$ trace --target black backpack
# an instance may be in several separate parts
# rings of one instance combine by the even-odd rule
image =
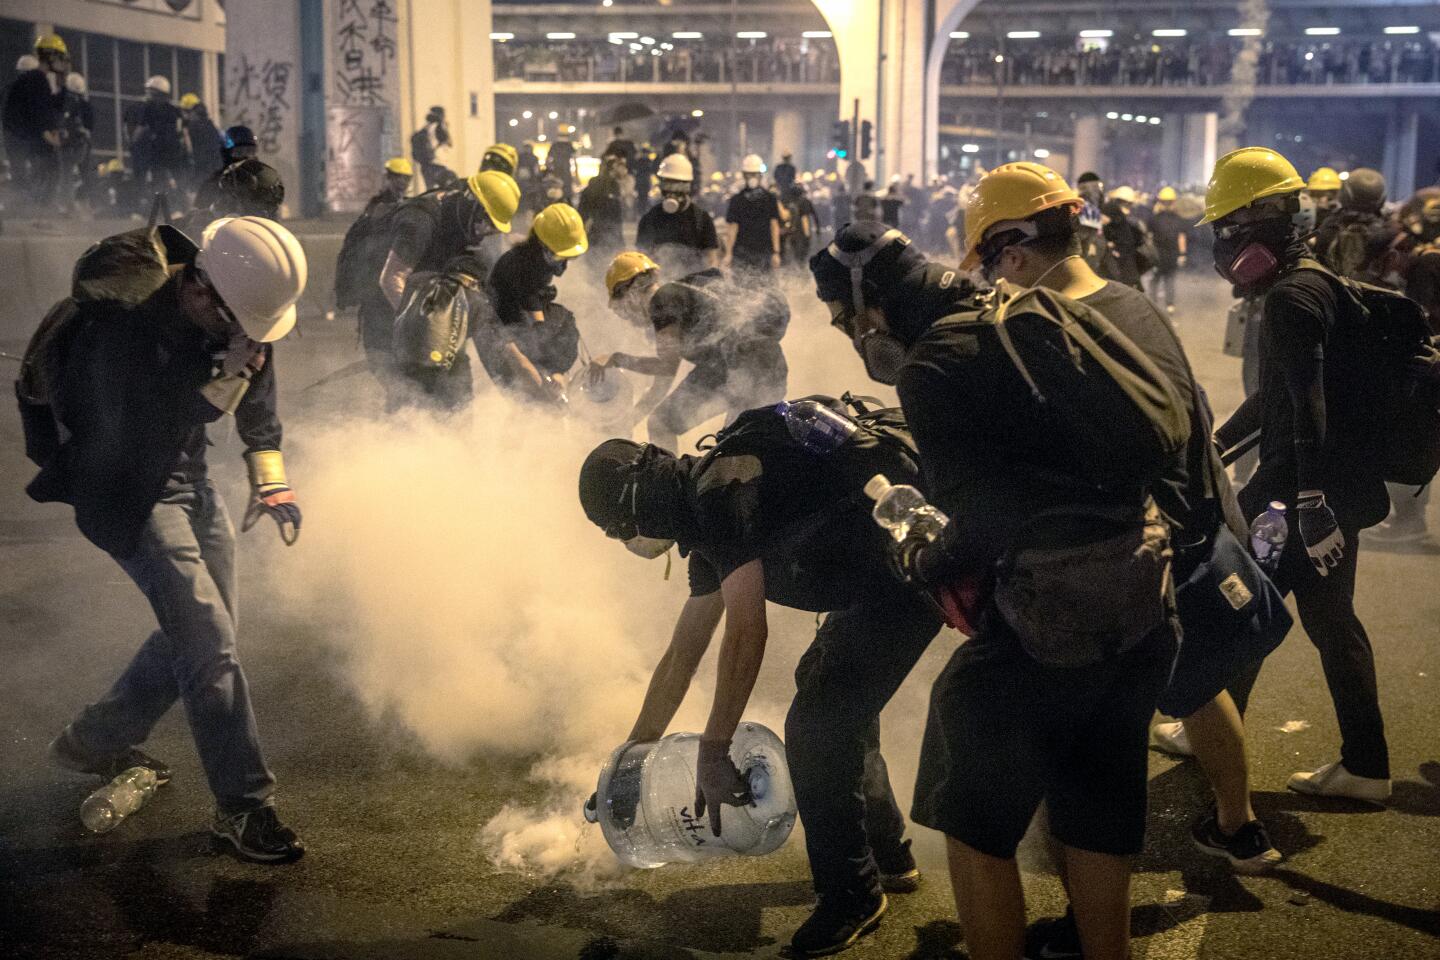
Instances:
[[[391,246],[391,224],[393,216],[401,204],[393,204],[384,209],[367,212],[357,219],[346,232],[336,263],[336,275],[334,289],[335,305],[339,310],[359,305],[367,294],[378,290],[379,279]]]
[[[1369,269],[1370,253],[1368,248],[1370,227],[1365,221],[1351,221],[1340,227],[1324,252],[1324,261],[1338,277],[1360,281],[1371,279],[1373,275]]]
[[[1440,385],[1432,378],[1417,378],[1412,368],[1414,358],[1436,348],[1424,308],[1395,290],[1339,276],[1317,261],[1302,258],[1298,268],[1319,271],[1337,284],[1346,308],[1329,339],[1325,368],[1326,416],[1336,450],[1356,463],[1371,465],[1382,479],[1402,485],[1425,486],[1440,472]]]
[[[1157,478],[1190,438],[1190,421],[1177,389],[1142,350],[1098,312],[1084,304],[1044,288],[1018,289],[1002,284],[981,311],[958,314],[940,321],[970,328],[979,336],[994,336],[1067,451],[1076,468],[1073,479],[1103,490],[1142,487]]]
[[[27,457],[43,468],[58,451],[65,438],[53,405],[70,339],[81,321],[87,304],[109,302],[124,305],[139,305],[167,282],[170,264],[193,260],[197,247],[183,232],[165,223],[111,236],[90,246],[74,265],[71,295],[53,306],[32,335],[23,356],[20,375],[15,384]]]

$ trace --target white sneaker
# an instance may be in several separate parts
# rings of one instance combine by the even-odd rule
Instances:
[[[1162,751],[1172,755],[1186,757],[1195,756],[1182,720],[1155,724],[1151,731],[1151,742]]]
[[[1348,798],[1383,805],[1390,797],[1392,788],[1390,779],[1360,777],[1352,774],[1339,761],[1323,766],[1312,772],[1299,772],[1292,775],[1286,784],[1289,789],[1305,794]]]

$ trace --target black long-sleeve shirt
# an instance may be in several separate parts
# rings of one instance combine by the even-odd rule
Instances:
[[[211,378],[214,358],[227,344],[213,342],[181,312],[177,294],[179,274],[135,307],[109,301],[82,303],[66,348],[62,374],[51,401],[67,434],[62,447],[26,490],[35,500],[71,503],[81,532],[99,547],[121,558],[134,553],[145,523],[168,482],[202,481],[206,472],[206,424],[222,415],[198,392]],[[236,428],[247,452],[280,449],[282,430],[276,411],[276,386],[272,350],[265,346],[265,362],[252,381],[235,414]]]

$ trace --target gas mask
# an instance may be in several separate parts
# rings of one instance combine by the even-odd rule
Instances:
[[[674,545],[675,541],[672,539],[649,537],[638,534],[624,541],[625,548],[633,554],[644,559],[656,559],[666,554]]]
[[[751,190],[758,189],[762,183],[762,177],[758,174],[745,174],[744,181],[746,188]]]
[[[661,207],[664,212],[672,215],[678,213],[688,205],[690,198],[687,185],[671,189],[667,187],[662,187],[662,198]]]
[[[553,202],[559,202],[563,197],[563,189],[559,187],[551,187],[546,190],[546,198]]]
[[[1241,290],[1254,289],[1267,283],[1275,277],[1281,265],[1281,258],[1295,239],[1297,226],[1289,219],[1276,218],[1250,224],[1216,227],[1213,251],[1215,267],[1220,276]]]
[[[861,335],[855,342],[856,349],[862,360],[867,376],[879,383],[889,386],[896,386],[908,352],[904,343],[888,331],[873,329]]]

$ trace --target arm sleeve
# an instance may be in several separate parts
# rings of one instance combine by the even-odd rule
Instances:
[[[718,237],[713,218],[707,211],[697,206],[697,214],[699,218],[699,236],[698,249],[703,250],[718,249],[719,245]]]
[[[726,220],[729,223],[739,224],[740,220],[736,209],[737,201],[737,197],[732,197],[727,205]]]
[[[264,354],[265,362],[252,381],[235,413],[237,432],[245,446],[245,453],[281,449],[282,427],[277,414],[277,383],[274,371],[273,347],[267,343]]]
[[[1293,438],[1299,490],[1323,489],[1323,454],[1326,435],[1326,410],[1324,392],[1324,352],[1327,330],[1325,317],[1333,314],[1333,294],[1326,279],[1315,273],[1314,278],[1330,292],[1329,303],[1315,283],[1287,285],[1266,300],[1264,322],[1275,326],[1275,335],[1269,339],[1275,346],[1275,357],[1281,366],[1286,389],[1293,411]]]
[[[430,245],[435,227],[433,219],[422,212],[406,210],[397,215],[391,249],[400,260],[412,268],[417,265]]]
[[[636,247],[642,251],[649,253],[654,253],[654,241],[652,223],[647,214],[641,218],[637,226]]]
[[[1246,398],[1225,423],[1215,432],[1216,439],[1222,450],[1229,450],[1262,428],[1263,420],[1263,402],[1258,391]]]

